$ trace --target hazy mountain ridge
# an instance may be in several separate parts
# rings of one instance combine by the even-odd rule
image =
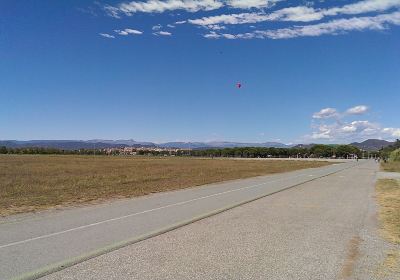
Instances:
[[[219,148],[251,147],[266,147],[285,148],[296,147],[309,148],[316,144],[309,144],[287,145],[282,143],[276,142],[253,143],[220,141],[200,142],[169,142],[163,143],[143,142],[132,140],[112,140],[95,139],[91,140],[30,140],[26,141],[10,140],[6,140],[0,141],[0,146],[5,146],[9,148],[38,147],[63,149],[67,150],[82,149],[99,149],[110,148],[133,147],[147,147],[152,148],[156,147],[165,148],[196,149]],[[388,141],[376,139],[369,139],[360,143],[356,142],[350,144],[364,150],[371,151],[378,150],[394,143]]]
[[[31,147],[50,148],[70,150],[83,149],[97,149],[112,148],[133,146],[134,147],[141,147],[145,145],[131,143],[130,145],[118,143],[112,144],[112,143],[92,141],[68,140],[34,140],[26,141],[8,140],[5,141],[0,141],[0,146],[5,146],[9,148],[22,148]]]

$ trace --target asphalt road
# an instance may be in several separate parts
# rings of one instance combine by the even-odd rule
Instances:
[[[75,279],[108,279],[175,280],[198,279],[225,280],[246,279],[297,280],[356,279],[354,280],[400,279],[400,272],[391,272],[383,265],[385,258],[385,245],[377,234],[376,213],[374,198],[374,187],[378,166],[373,162],[368,162],[255,201],[175,230],[92,259],[47,276],[42,280]]]
[[[103,255],[48,276],[58,279],[111,279],[239,279],[246,279],[246,275],[261,275],[271,270],[273,262],[286,260],[288,265],[302,253],[306,254],[303,273],[312,272],[317,262],[321,274],[332,275],[337,272],[329,263],[337,263],[346,251],[347,241],[353,234],[364,212],[363,199],[368,189],[359,181],[373,185],[376,167],[375,163],[359,161],[337,164],[326,167],[233,181],[132,199],[94,206],[11,217],[0,220],[0,279],[10,279],[18,277],[32,279],[96,256]],[[180,226],[241,203],[270,194],[273,195],[165,234],[137,243],[136,242]],[[327,245],[337,244],[336,248],[319,245],[320,252],[331,256],[319,262],[311,249],[313,242],[326,235]],[[291,206],[304,203],[304,198],[297,202],[292,193],[308,187],[308,197],[314,198],[309,204],[298,209]],[[266,262],[257,254],[281,242],[286,245],[275,249],[268,258],[271,262]],[[292,192],[291,202],[266,204],[266,200],[276,197],[285,197]],[[228,257],[232,257],[223,270],[220,278],[211,275]],[[247,236],[249,230],[255,228],[257,236]],[[233,220],[224,220],[225,215],[237,215]],[[325,200],[334,205],[341,207],[324,207]],[[254,261],[255,271],[250,272],[250,260]],[[313,213],[312,217],[301,215],[303,211]],[[339,223],[332,227],[330,219]],[[175,248],[171,258],[171,253],[169,245]],[[246,208],[244,216],[238,214]],[[319,201],[319,196],[323,196],[324,201]],[[121,251],[129,256],[120,256]],[[102,254],[124,247],[111,253]]]

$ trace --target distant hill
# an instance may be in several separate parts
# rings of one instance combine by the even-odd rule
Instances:
[[[135,147],[141,147],[145,145],[129,143],[130,145],[119,143],[99,142],[102,140],[94,141],[67,140],[34,140],[26,141],[8,140],[5,141],[0,141],[0,146],[5,146],[9,148],[39,147],[44,148],[52,148],[68,150],[87,149],[91,149],[95,148],[97,149],[112,148],[132,146]]]
[[[356,142],[349,144],[359,148],[360,149],[368,151],[376,151],[386,147],[393,144],[393,142],[385,141],[387,140],[373,139],[369,139],[359,143],[357,142]]]
[[[191,149],[231,148],[242,147],[263,147],[286,148],[294,147],[301,148],[311,148],[314,144],[310,144],[286,145],[282,143],[276,142],[253,143],[239,142],[216,141],[206,142],[169,142],[156,144],[152,142],[138,142],[131,139],[129,140],[111,140],[96,139],[87,141],[79,140],[31,140],[27,141],[7,140],[0,141],[0,146],[5,146],[11,148],[36,147],[51,148],[70,150],[83,149],[99,149],[110,148],[133,147],[155,147],[168,148]],[[369,139],[360,143],[355,142],[350,144],[364,150],[371,151],[375,151],[394,143],[383,140],[373,139]]]
[[[317,144],[310,143],[312,144],[298,144],[293,147],[295,148],[302,148],[309,149],[316,145]]]
[[[276,147],[278,148],[291,147],[284,144],[275,142],[257,143],[224,142],[170,142],[157,144],[150,142],[139,142],[132,140],[109,140],[96,139],[87,141],[77,140],[31,140],[27,141],[9,140],[0,141],[0,146],[5,146],[11,148],[36,147],[53,148],[69,150],[84,149],[94,149],[92,148],[101,149],[107,148],[130,147],[154,147],[169,148],[192,149],[222,148],[245,147]]]

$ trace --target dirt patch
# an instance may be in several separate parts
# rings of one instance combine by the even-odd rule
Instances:
[[[356,236],[351,239],[349,244],[348,247],[348,253],[345,261],[343,265],[341,275],[339,279],[344,280],[351,279],[351,277],[353,273],[355,264],[360,254],[359,247],[362,240],[359,236]]]

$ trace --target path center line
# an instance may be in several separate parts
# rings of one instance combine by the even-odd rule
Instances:
[[[307,176],[307,174],[303,174],[295,176],[281,179],[279,179],[270,181],[262,183],[240,188],[222,192],[209,195],[188,200],[159,207],[147,210],[126,215],[97,222],[77,227],[57,232],[23,240],[14,242],[8,244],[0,245],[0,249],[22,244],[37,240],[43,239],[83,229],[111,222],[124,219],[135,216],[164,209],[176,206],[187,204],[191,202],[197,201],[234,192],[259,187],[271,183]]]

